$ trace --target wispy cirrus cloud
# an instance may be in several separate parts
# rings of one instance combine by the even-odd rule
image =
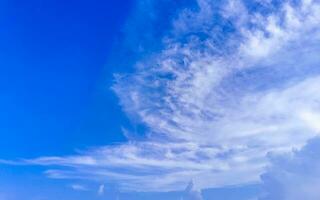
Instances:
[[[320,47],[320,2],[311,0],[291,1],[283,2],[260,0],[250,2],[238,0],[220,2],[205,0],[197,0],[197,8],[182,10],[178,16],[172,20],[172,30],[162,39],[163,49],[138,62],[134,73],[116,75],[116,82],[113,88],[119,97],[124,110],[129,115],[145,125],[148,131],[144,140],[131,140],[123,144],[98,148],[76,155],[61,157],[44,157],[23,161],[28,164],[53,166],[45,173],[51,178],[78,178],[113,181],[118,183],[122,189],[141,191],[163,191],[183,189],[190,180],[194,180],[196,189],[257,182],[268,161],[265,156],[269,151],[286,152],[304,145],[307,140],[317,135],[320,130],[318,123],[320,116],[320,58],[318,54]],[[65,167],[62,169],[54,169],[54,166]]]

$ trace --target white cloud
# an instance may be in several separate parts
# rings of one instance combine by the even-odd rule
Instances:
[[[79,184],[73,184],[69,186],[74,190],[79,191],[88,191],[88,188],[86,186]]]
[[[264,186],[266,192],[264,196],[259,199],[263,200],[298,200],[302,199],[311,200],[316,200],[320,199],[320,195],[319,191],[320,183],[319,177],[320,177],[320,161],[319,157],[320,153],[320,137],[311,140],[300,150],[291,152],[287,154],[281,155],[270,155],[271,163],[266,173],[262,175],[262,179]]]
[[[194,189],[194,185],[192,181],[191,181],[188,185],[185,190],[182,198],[180,199],[183,200],[202,200],[203,198],[201,192],[202,191],[196,190]]]
[[[148,127],[148,132],[145,140],[136,141],[132,139],[124,144],[98,148],[79,155],[60,157],[44,157],[23,162],[31,164],[69,167],[68,170],[48,170],[47,175],[53,178],[77,178],[116,181],[122,189],[142,191],[164,191],[182,189],[189,180],[193,180],[199,188],[204,188],[240,184],[259,181],[259,177],[268,162],[264,157],[268,151],[281,152],[290,151],[293,147],[299,148],[309,139],[318,134],[319,128],[318,121],[320,114],[320,58],[318,54],[320,47],[320,4],[316,1],[302,1],[298,3],[287,1],[276,8],[268,1],[252,1],[258,4],[260,10],[250,10],[245,2],[230,0],[222,5],[216,5],[215,1],[198,0],[199,7],[197,11],[185,10],[174,20],[172,33],[163,39],[164,49],[148,59],[139,61],[135,74],[118,75],[114,89],[120,98],[122,106],[128,114]],[[220,21],[213,20],[214,15],[220,15]],[[223,30],[232,25],[233,31]]]
[[[98,191],[98,195],[103,195],[104,194],[105,186],[104,184],[103,184],[99,186]]]

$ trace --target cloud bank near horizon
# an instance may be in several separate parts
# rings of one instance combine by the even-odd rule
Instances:
[[[137,62],[133,74],[116,74],[116,82],[113,88],[119,97],[123,109],[130,117],[148,127],[144,140],[129,139],[127,143],[117,145],[100,147],[75,155],[60,157],[43,157],[23,161],[28,164],[51,166],[45,173],[52,178],[62,178],[104,180],[115,182],[124,190],[145,191],[159,191],[182,190],[190,180],[194,181],[196,189],[227,186],[258,182],[268,163],[267,152],[289,152],[294,148],[300,149],[309,139],[317,136],[320,131],[320,55],[320,5],[319,1],[305,0],[286,1],[256,0],[251,2],[238,0],[230,0],[221,2],[206,0],[196,0],[196,7],[181,9],[171,22],[171,30],[160,40],[163,48]]]

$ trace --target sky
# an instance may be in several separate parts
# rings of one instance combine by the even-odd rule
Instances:
[[[320,157],[320,65],[320,2],[316,0],[162,0],[88,1],[32,0],[25,2],[17,0],[2,0],[0,4],[0,111],[0,200],[92,200],[96,199],[133,200],[216,200],[319,200]]]

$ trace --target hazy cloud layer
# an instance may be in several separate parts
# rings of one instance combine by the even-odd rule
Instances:
[[[301,148],[307,140],[317,135],[320,130],[320,65],[320,3],[311,0],[279,1],[258,0],[249,2],[238,0],[231,0],[220,3],[216,1],[197,0],[197,8],[185,8],[172,21],[172,30],[162,39],[163,49],[138,62],[134,74],[116,74],[116,83],[113,88],[119,97],[124,110],[132,118],[145,125],[148,129],[144,141],[131,139],[125,144],[101,147],[76,155],[61,157],[43,157],[23,162],[30,164],[53,166],[45,173],[52,178],[81,178],[117,182],[122,189],[142,191],[162,191],[183,189],[190,180],[194,180],[196,190],[211,187],[242,184],[259,181],[259,176],[263,173],[268,162],[265,156],[268,152],[289,152],[293,148]]]

